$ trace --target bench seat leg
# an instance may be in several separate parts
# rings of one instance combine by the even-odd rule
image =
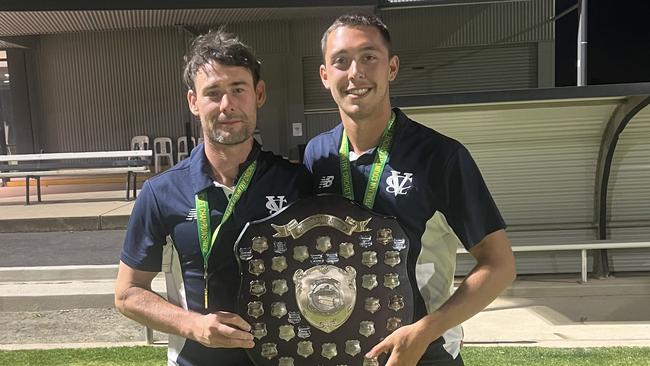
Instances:
[[[36,177],[37,183],[37,194],[38,202],[42,202],[41,195],[41,177]]]
[[[129,201],[130,199],[130,192],[131,176],[132,172],[130,171],[127,172],[126,190],[126,201]]]
[[[127,173],[126,194],[126,199],[127,201],[131,200],[131,189],[132,191],[132,196],[134,200],[137,198],[137,174],[136,172],[128,171]]]
[[[133,180],[132,184],[133,190],[133,199],[135,200],[137,197],[137,173],[133,172]]]
[[[26,194],[26,205],[29,205],[30,203],[30,191],[29,187],[30,183],[30,176],[26,176],[25,180]]]

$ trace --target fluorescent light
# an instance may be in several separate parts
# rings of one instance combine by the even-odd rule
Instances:
[[[3,75],[7,78],[9,78],[9,74],[7,73],[6,73]]]

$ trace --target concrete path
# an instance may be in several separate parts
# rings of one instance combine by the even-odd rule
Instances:
[[[45,232],[19,233],[0,233],[0,267],[27,267],[73,265],[98,265],[117,264],[121,248],[124,240],[125,230],[101,230],[97,231]]]
[[[644,273],[636,275],[605,279],[594,279],[586,284],[578,284],[574,278],[563,276],[525,276],[516,281],[507,291],[487,308],[464,324],[467,345],[504,346],[588,347],[605,346],[650,346],[650,291],[650,276]]]
[[[35,194],[31,196],[31,204],[25,206],[24,187],[0,187],[0,233],[31,232],[104,230],[125,229],[135,201],[125,201],[125,190],[119,190],[119,185],[83,185],[84,192],[75,191],[75,186],[56,185],[43,187],[42,202],[37,202]]]

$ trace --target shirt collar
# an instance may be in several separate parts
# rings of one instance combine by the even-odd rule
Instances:
[[[205,154],[205,148],[204,144],[200,144],[196,148],[192,150],[190,157],[190,170],[191,182],[194,193],[194,195],[214,185],[214,181],[210,175],[210,169],[209,162]],[[239,170],[235,181],[237,181],[242,173],[251,163],[257,159],[261,151],[261,147],[257,141],[253,138],[253,146],[246,159],[239,167]]]
[[[365,155],[372,155],[376,149],[376,147],[374,147],[370,149],[365,151],[360,154],[355,153],[354,150],[350,150],[349,155],[349,161],[352,162],[353,162]]]

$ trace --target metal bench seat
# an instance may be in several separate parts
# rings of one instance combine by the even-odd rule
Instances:
[[[30,204],[30,179],[36,180],[38,201],[42,202],[40,178],[46,176],[75,176],[116,174],[127,173],[126,192],[126,200],[130,200],[132,190],[134,200],[136,197],[137,173],[149,173],[150,158],[152,154],[151,150],[139,150],[135,151],[80,152],[76,153],[27,154],[13,155],[0,155],[0,178],[15,178],[24,177],[26,189],[26,205]]]

